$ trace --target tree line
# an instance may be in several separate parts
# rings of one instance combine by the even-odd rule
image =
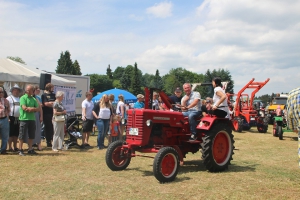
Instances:
[[[90,76],[90,88],[93,89],[93,96],[100,92],[115,88],[126,90],[135,95],[140,93],[144,93],[144,87],[156,88],[164,91],[168,96],[174,93],[175,88],[179,87],[182,88],[183,83],[211,83],[212,79],[217,76],[221,78],[224,81],[229,81],[226,92],[233,93],[234,82],[229,71],[224,69],[212,70],[208,69],[204,74],[192,72],[181,67],[173,68],[165,75],[161,76],[159,70],[156,70],[155,74],[144,73],[138,68],[138,64],[134,63],[133,65],[127,65],[126,67],[118,66],[113,71],[109,64],[106,70],[106,74],[87,74],[84,76]],[[69,50],[61,53],[57,62],[57,66],[55,72],[59,74],[82,75],[80,64],[76,59],[73,63]],[[208,97],[212,97],[213,93],[213,89],[212,86],[207,86],[203,87],[199,86],[194,90],[200,92],[202,98]],[[19,62],[25,63],[20,57],[10,57],[9,58]]]
[[[138,67],[137,62],[133,65],[128,65],[125,67],[119,66],[114,70],[112,70],[110,65],[108,65],[105,75],[93,74],[87,74],[90,78],[91,82],[90,87],[94,89],[94,96],[98,92],[102,92],[113,88],[117,88],[121,89],[126,90],[136,95],[136,94],[144,92],[144,87],[156,88],[164,91],[167,95],[171,95],[177,87],[182,88],[183,83],[211,83],[213,77],[219,76],[222,80],[230,81],[225,92],[233,93],[234,82],[228,70],[220,69],[207,70],[205,74],[200,74],[193,72],[187,70],[180,67],[171,69],[167,74],[161,76],[159,70],[157,69],[155,74],[143,73]],[[212,98],[213,92],[212,86],[207,86],[203,87],[199,86],[194,90],[200,92],[203,98],[208,96]]]

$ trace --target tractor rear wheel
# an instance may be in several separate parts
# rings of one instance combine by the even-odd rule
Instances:
[[[174,148],[170,147],[162,147],[158,152],[155,157],[153,165],[153,169],[154,175],[157,180],[162,183],[165,182],[170,182],[174,180],[177,175],[179,168],[179,157],[177,152]]]
[[[118,140],[110,144],[106,152],[106,163],[109,168],[113,171],[118,171],[126,169],[130,163],[131,159],[130,151],[127,149],[122,149],[123,141]]]
[[[282,126],[276,126],[278,127],[277,130],[278,130],[278,134],[279,140],[283,140],[283,133]]]
[[[205,137],[203,137],[203,142],[202,159],[204,160],[204,164],[209,171],[212,172],[225,171],[223,170],[227,169],[229,164],[232,159],[232,155],[235,153],[233,151],[234,147],[234,143],[232,131],[228,125],[224,123],[218,123],[213,126],[211,130],[207,133]]]
[[[243,120],[239,117],[235,117],[232,122],[233,124],[233,130],[236,132],[242,132],[243,128]]]

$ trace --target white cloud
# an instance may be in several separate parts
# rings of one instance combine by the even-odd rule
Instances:
[[[156,4],[153,6],[146,9],[146,13],[152,15],[157,18],[166,18],[172,16],[172,12],[173,4],[170,2],[163,2]]]
[[[97,1],[92,1],[88,4],[75,2],[71,4],[63,1],[63,3],[32,7],[26,3],[20,4],[9,1],[1,1],[0,8],[0,42],[1,46],[0,53],[1,58],[8,56],[19,56],[29,65],[50,71],[55,71],[61,51],[69,50],[72,55],[72,60],[78,60],[83,74],[94,73],[104,74],[109,63],[114,70],[117,66],[125,66],[136,62],[143,73],[154,73],[157,68],[163,76],[172,68],[182,67],[197,73],[203,73],[208,69],[216,69],[223,68],[229,70],[235,83],[236,92],[252,78],[258,81],[263,81],[270,77],[270,82],[262,89],[260,94],[286,92],[300,85],[300,1],[285,0],[245,1],[228,0],[224,1],[214,0],[207,0],[193,8],[179,5],[187,2],[162,2],[148,8],[143,3],[135,4],[126,3],[126,7],[122,0],[108,5]],[[149,20],[139,12],[146,10],[147,14],[165,20]],[[177,8],[173,14],[173,6]],[[119,8],[117,4],[123,4]]]

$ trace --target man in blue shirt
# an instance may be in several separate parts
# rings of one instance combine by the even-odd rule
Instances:
[[[143,100],[144,102],[144,95],[140,94],[138,94],[137,97],[137,101],[134,105],[133,108],[140,109],[144,108],[145,106]]]

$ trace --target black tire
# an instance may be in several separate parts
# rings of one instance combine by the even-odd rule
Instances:
[[[243,126],[243,130],[250,130],[251,128],[251,126],[249,125],[247,126]]]
[[[283,133],[282,126],[278,126],[278,134],[279,140],[283,140]]]
[[[113,171],[118,171],[126,169],[130,163],[131,159],[130,151],[128,149],[124,149],[123,151],[123,155],[121,155],[121,150],[123,143],[124,142],[119,140],[110,144],[106,152],[106,163],[109,168]]]
[[[235,153],[233,151],[234,147],[234,143],[232,131],[228,125],[224,123],[218,123],[213,125],[212,129],[207,133],[205,137],[203,137],[203,142],[202,159],[204,160],[204,164],[207,170],[211,171],[209,172],[214,172],[223,171],[228,168],[229,163],[232,159],[232,155]]]
[[[266,119],[263,119],[259,121],[262,122],[257,124],[257,128],[258,132],[262,133],[266,133],[268,129],[268,123],[264,120]]]
[[[242,132],[243,128],[243,120],[239,117],[235,117],[232,122],[233,128],[234,131],[237,132]]]
[[[277,123],[278,122],[274,121],[273,126],[273,135],[274,137],[278,137],[278,128]]]
[[[156,155],[154,159],[153,168],[154,175],[157,180],[162,183],[166,182],[170,182],[174,180],[176,178],[179,168],[179,157],[177,152],[174,148],[170,147],[162,147]]]

